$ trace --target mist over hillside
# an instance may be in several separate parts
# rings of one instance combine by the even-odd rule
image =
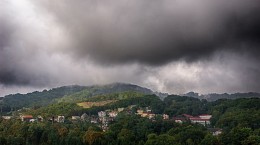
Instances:
[[[96,96],[109,95],[109,94],[114,95],[118,93],[131,92],[136,92],[147,95],[155,94],[162,100],[170,94],[159,92],[155,92],[148,88],[142,87],[134,84],[120,83],[111,83],[113,84],[99,85],[83,86],[75,85],[53,88],[49,90],[37,91],[25,94],[18,94],[20,93],[7,95],[1,99],[1,106],[4,111],[11,110],[16,110],[20,108],[27,107],[39,107],[48,105],[53,103],[62,102],[76,102],[74,103],[80,102],[92,97]],[[244,93],[226,94],[228,93],[218,94],[214,93],[210,94],[200,94],[193,92],[189,92],[189,93],[180,95],[183,96],[187,96],[196,98],[201,99],[205,99],[209,101],[214,101],[220,99],[228,99],[247,98],[251,98],[256,97],[260,98],[260,94],[251,92],[249,93]]]
[[[205,94],[201,94],[194,92],[188,92],[190,93],[183,94],[183,96],[187,96],[196,98],[201,99],[206,99],[208,101],[215,101],[219,99],[230,99],[247,98],[260,98],[260,93],[253,92],[243,93],[237,93],[231,94],[225,93],[221,94],[215,93]]]
[[[39,107],[48,105],[53,103],[62,102],[79,102],[91,97],[100,95],[113,94],[123,92],[137,92],[141,93],[145,95],[151,94],[155,94],[161,98],[161,99],[165,98],[168,94],[165,93],[155,92],[147,88],[141,87],[137,85],[132,84],[120,83],[111,83],[113,84],[101,85],[83,86],[75,85],[59,87],[50,89],[51,90],[36,91],[31,93],[23,94],[19,94],[21,93],[6,95],[5,97],[1,98],[2,102],[1,102],[3,110],[16,110],[23,107]]]

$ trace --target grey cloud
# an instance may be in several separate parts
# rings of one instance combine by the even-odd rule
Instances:
[[[0,85],[10,86],[14,85],[21,86],[42,86],[48,84],[51,78],[48,73],[42,73],[46,72],[43,67],[40,71],[38,68],[43,66],[41,65],[48,61],[41,60],[41,51],[44,47],[42,45],[42,41],[37,33],[38,33],[34,27],[33,24],[27,25],[31,23],[30,18],[26,19],[22,19],[28,17],[21,15],[24,13],[17,10],[18,12],[14,14],[14,8],[11,1],[1,1],[0,3],[1,7],[0,12]]]
[[[260,29],[260,18],[256,15],[260,12],[260,8],[258,0],[251,0],[246,2],[242,0],[233,0],[229,1],[221,0],[215,0],[211,1],[201,0],[195,2],[191,0],[175,0],[177,1],[167,0],[160,1],[154,0],[103,0],[99,1],[87,0],[65,1],[45,2],[41,3],[48,11],[54,15],[59,23],[66,28],[72,39],[74,49],[68,48],[68,52],[73,54],[78,58],[84,58],[89,57],[102,64],[120,64],[136,62],[152,65],[159,65],[174,61],[181,59],[188,61],[192,61],[210,57],[217,51],[225,49],[241,51],[259,55]]]
[[[258,91],[260,88],[259,84],[260,68],[259,64],[260,20],[258,16],[260,9],[259,0],[251,0],[247,1],[241,0],[196,0],[160,0],[65,0],[48,1],[44,0],[23,0],[19,1],[13,0],[0,1],[0,92],[2,85],[6,88],[25,87],[35,87],[39,88],[73,84],[87,85],[116,82],[128,82],[152,88],[156,90],[174,93],[184,93],[191,90],[202,92]],[[14,6],[19,4],[24,5],[22,10]]]
[[[149,77],[145,78],[146,82],[145,84],[156,90],[159,90],[163,92],[178,93],[182,94],[191,91],[202,93],[220,93],[227,92],[231,93],[242,92],[258,92],[260,87],[259,85],[260,77],[259,79],[260,71],[259,64],[252,58],[246,55],[243,56],[234,54],[231,52],[220,52],[213,56],[211,61],[199,61],[191,63],[183,62],[176,62],[157,68],[152,69],[156,72],[147,73]]]

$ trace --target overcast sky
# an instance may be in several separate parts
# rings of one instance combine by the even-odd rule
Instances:
[[[0,0],[0,96],[12,93],[21,93],[66,85],[78,84],[83,85],[104,84],[116,82],[121,82],[137,84],[158,91],[178,94],[193,91],[204,93],[216,92],[220,93],[247,92],[253,91],[260,92],[260,21],[260,7],[259,0],[153,0],[35,0]]]

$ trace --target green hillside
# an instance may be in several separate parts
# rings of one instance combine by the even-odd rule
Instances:
[[[36,91],[31,93],[23,94],[16,94],[8,95],[3,98],[1,103],[2,111],[4,112],[8,112],[12,110],[17,110],[24,107],[39,107],[48,105],[56,102],[56,99],[63,97],[65,95],[69,95],[83,90],[87,87],[74,85],[75,86],[66,86],[57,88],[49,89],[51,90],[46,90],[40,91],[42,92]]]
[[[109,102],[102,105],[98,105],[91,107],[82,107],[78,104],[85,103],[83,102],[78,103],[72,102],[60,102],[51,104],[47,106],[41,107],[37,109],[32,109],[26,110],[25,114],[41,115],[45,117],[49,117],[53,115],[65,115],[63,116],[79,115],[83,114],[85,112],[92,114],[97,114],[98,111],[100,111],[108,109],[115,109],[121,107],[126,107],[130,105],[151,106],[159,106],[159,105],[162,101],[160,100],[158,96],[152,95],[145,95],[138,92],[129,91],[127,92],[115,93],[96,96],[89,98],[88,98],[84,101],[95,103],[95,104],[99,103],[103,103],[103,102],[108,101]]]
[[[141,87],[136,85],[120,83],[115,83],[113,84],[97,86],[91,86],[79,92],[73,94],[67,95],[63,97],[58,99],[58,102],[79,102],[86,101],[90,98],[96,96],[102,96],[109,94],[114,94],[109,96],[112,97],[116,95],[117,93],[128,92],[137,92],[143,94],[152,94],[154,93],[150,90],[146,88]],[[128,94],[131,95],[139,95],[137,94]],[[125,97],[123,96],[115,96],[118,97]],[[122,95],[124,94],[119,94]],[[107,97],[109,97],[108,95]]]
[[[76,86],[78,85],[70,86],[66,86],[43,91],[39,92],[38,91],[26,94],[14,94],[5,96],[0,103],[1,109],[2,107],[2,112],[9,112],[13,110],[17,110],[22,108],[24,107],[37,108],[51,104],[59,102],[74,103],[86,101],[90,98],[96,96],[102,96],[106,95],[111,94],[121,93],[119,97],[124,97],[129,95],[133,96],[137,96],[143,94],[152,94],[154,93],[150,90],[136,85],[120,83],[115,83],[106,85],[84,86]],[[128,94],[124,93],[122,94],[122,92],[135,92],[137,93]],[[115,95],[109,95],[110,98],[114,96]]]

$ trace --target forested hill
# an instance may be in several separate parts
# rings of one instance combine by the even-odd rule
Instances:
[[[31,93],[23,94],[14,94],[8,95],[3,98],[1,103],[3,111],[6,111],[12,109],[19,109],[23,107],[28,107],[45,106],[51,103],[54,103],[56,98],[57,99],[63,97],[63,96],[72,94],[83,90],[87,88],[83,86],[72,85],[74,86],[66,86],[55,88],[49,90],[37,91]]]
[[[166,97],[168,94],[167,95],[162,93],[153,92],[152,90],[146,88],[131,84],[117,83],[112,83],[114,84],[104,85],[99,85],[87,87],[87,88],[79,92],[69,95],[67,95],[63,97],[58,100],[60,102],[78,102],[83,101],[87,99],[95,96],[99,96],[103,95],[120,93],[125,92],[137,92],[145,95],[154,94],[158,95],[162,100],[162,97]]]
[[[215,93],[207,94],[203,94],[199,95],[198,93],[192,92],[188,92],[190,93],[183,94],[183,96],[187,96],[196,98],[201,99],[205,99],[209,101],[215,101],[221,99],[230,99],[247,98],[260,98],[260,93],[253,92],[245,93],[238,93],[230,94],[226,93],[220,94]]]
[[[78,85],[70,86],[65,86],[48,90],[44,90],[40,92],[38,91],[26,94],[14,94],[5,96],[0,104],[1,105],[4,112],[10,111],[14,109],[15,110],[25,107],[39,107],[48,105],[53,103],[62,102],[78,102],[86,100],[86,99],[94,96],[110,94],[124,92],[131,92],[129,91],[138,92],[144,94],[157,94],[166,95],[161,93],[156,93],[149,89],[138,86],[137,85],[120,83],[114,83],[112,84],[105,85],[83,86],[76,86]]]

